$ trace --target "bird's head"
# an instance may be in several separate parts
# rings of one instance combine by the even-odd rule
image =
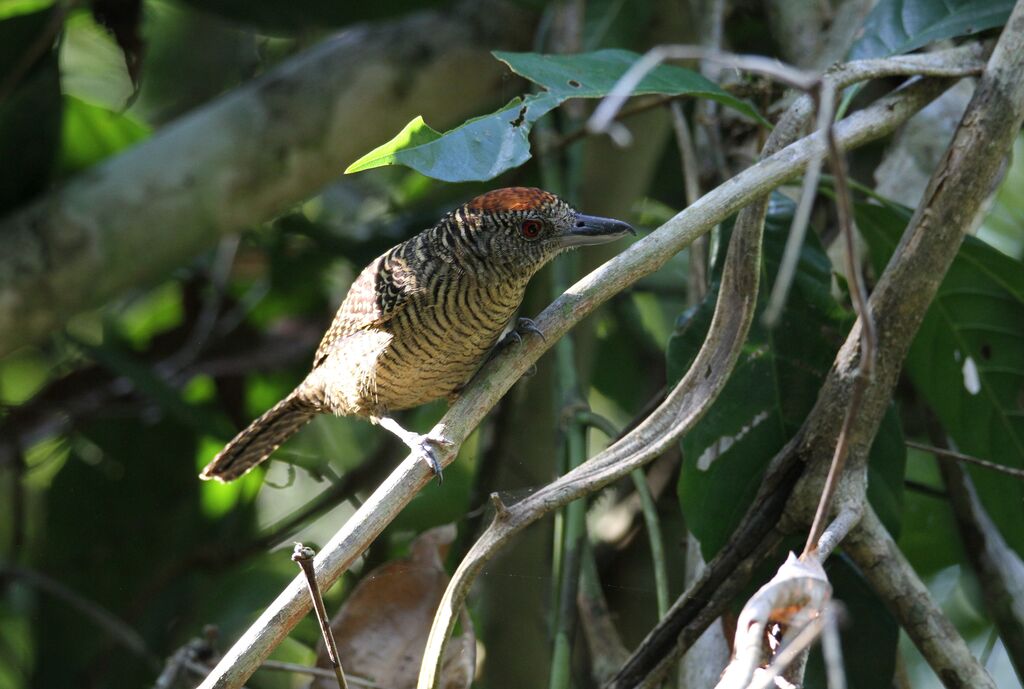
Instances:
[[[553,194],[536,188],[510,187],[488,192],[473,199],[450,214],[448,226],[456,243],[466,242],[468,250],[497,264],[514,264],[532,272],[562,251],[580,246],[605,243],[636,232],[631,226],[618,220],[582,214]]]

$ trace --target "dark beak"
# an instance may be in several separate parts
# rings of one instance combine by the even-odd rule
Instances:
[[[578,214],[573,226],[564,234],[560,238],[561,245],[565,247],[571,247],[606,243],[622,237],[628,234],[636,235],[636,231],[627,223],[617,220],[608,218]]]

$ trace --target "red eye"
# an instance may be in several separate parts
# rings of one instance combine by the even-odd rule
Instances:
[[[542,225],[540,221],[535,219],[524,220],[521,226],[521,231],[523,236],[529,239],[533,239],[539,236],[542,228]]]

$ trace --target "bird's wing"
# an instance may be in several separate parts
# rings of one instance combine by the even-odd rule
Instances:
[[[331,326],[325,334],[315,355],[314,368],[320,365],[337,342],[358,331],[378,327],[387,323],[408,304],[413,295],[422,290],[415,272],[406,257],[406,253],[401,244],[371,262],[357,277],[336,314]]]

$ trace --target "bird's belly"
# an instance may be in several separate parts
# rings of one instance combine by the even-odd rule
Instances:
[[[373,388],[379,404],[393,410],[411,408],[451,394],[464,385],[478,369],[500,333],[501,328],[490,330],[476,330],[472,332],[395,333],[390,345],[383,350],[377,360],[374,375]]]

